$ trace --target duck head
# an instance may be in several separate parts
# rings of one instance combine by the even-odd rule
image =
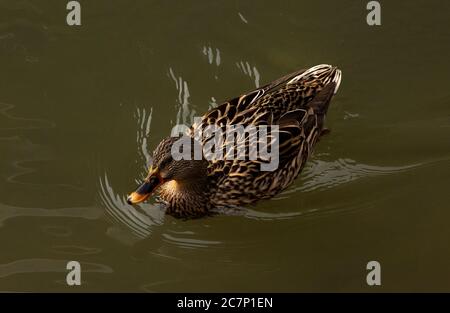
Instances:
[[[207,161],[203,160],[195,160],[193,156],[194,154],[190,152],[191,158],[183,159],[173,155],[174,149],[174,145],[181,137],[167,137],[161,141],[153,153],[153,161],[146,178],[142,184],[133,192],[128,195],[127,199],[127,203],[131,205],[140,203],[148,199],[160,187],[165,186],[170,187],[171,192],[176,193],[189,188],[180,188],[189,185],[201,180],[206,176]]]

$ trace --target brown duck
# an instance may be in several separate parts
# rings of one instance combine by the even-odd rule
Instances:
[[[216,125],[222,129],[230,125],[256,126],[267,125],[276,125],[278,148],[277,169],[269,171],[261,171],[261,165],[269,160],[260,158],[249,158],[248,135],[243,142],[236,139],[236,145],[245,143],[245,158],[234,158],[210,159],[203,153],[199,159],[178,159],[172,157],[172,147],[180,137],[168,137],[162,140],[153,152],[153,160],[148,174],[142,185],[126,199],[129,204],[135,204],[146,200],[152,194],[156,192],[167,207],[166,214],[185,218],[198,217],[210,214],[217,207],[236,207],[252,204],[261,199],[271,198],[291,184],[300,173],[320,136],[325,132],[324,121],[330,101],[338,89],[341,79],[341,71],[330,65],[323,64],[295,72],[222,104],[203,115],[200,121],[192,125],[187,135],[204,146],[212,137],[196,137],[196,130],[211,125]],[[271,148],[274,141],[269,140],[267,146]]]

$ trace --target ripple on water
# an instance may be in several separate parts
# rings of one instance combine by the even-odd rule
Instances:
[[[120,195],[114,192],[113,188],[110,183],[106,172],[103,176],[99,177],[99,195],[101,203],[110,217],[112,217],[115,221],[131,230],[136,235],[141,238],[145,238],[151,235],[153,227],[163,224],[165,213],[159,206],[146,203],[132,206],[126,203],[126,195]]]
[[[94,207],[81,207],[63,208],[55,209],[35,208],[17,207],[4,204],[0,202],[0,226],[7,220],[13,218],[24,216],[28,216],[35,217],[39,216],[42,217],[70,217],[90,219],[91,220],[100,218],[102,216],[102,212],[98,208]]]
[[[312,160],[311,165],[304,170],[299,182],[291,188],[281,193],[282,196],[298,192],[308,192],[318,190],[331,188],[366,177],[395,174],[417,168],[423,164],[421,163],[412,164],[401,166],[381,166],[358,163],[354,160],[350,159],[338,159],[334,161]]]
[[[79,256],[88,255],[100,254],[102,251],[102,249],[98,248],[82,246],[70,245],[56,245],[52,247],[52,250],[60,254]]]
[[[196,248],[204,248],[220,244],[220,241],[206,240],[200,239],[195,231],[184,228],[180,230],[178,225],[164,224],[165,220],[165,211],[163,205],[147,203],[131,206],[126,203],[126,196],[115,193],[106,173],[99,180],[99,193],[101,204],[104,208],[106,212],[118,226],[126,227],[136,238],[130,238],[128,233],[114,227],[108,230],[108,235],[113,237],[124,243],[133,244],[140,240],[152,238],[163,242],[167,242],[178,247],[191,249]],[[183,224],[183,226],[193,226],[194,228],[199,225]]]
[[[135,161],[137,162],[141,162],[145,170],[147,165],[147,164],[151,162],[151,156],[148,151],[149,151],[148,144],[148,139],[150,132],[151,122],[152,120],[153,108],[147,109],[137,107],[134,115],[137,125],[136,136],[136,140],[138,151],[138,155],[142,157]]]
[[[19,274],[29,273],[50,272],[67,272],[66,268],[67,260],[50,259],[32,258],[30,259],[24,259],[18,260],[8,263],[0,264],[0,278],[4,278],[12,275]],[[84,272],[112,273],[113,269],[107,265],[95,263],[85,262],[80,262]]]
[[[10,112],[17,106],[10,103],[0,102],[0,130],[34,130],[41,129],[54,128],[56,124],[47,120],[36,118],[26,118],[17,116]]]

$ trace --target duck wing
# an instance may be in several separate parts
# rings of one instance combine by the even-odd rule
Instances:
[[[284,113],[274,124],[278,124],[278,130],[270,134],[271,140],[265,141],[269,147],[264,151],[272,150],[274,141],[278,137],[278,151],[276,169],[271,171],[262,170],[263,166],[273,161],[259,157],[255,160],[248,159],[250,151],[246,150],[245,159],[219,160],[211,163],[208,170],[217,187],[211,201],[217,205],[228,204],[239,206],[253,203],[260,199],[272,197],[290,185],[296,178],[302,170],[322,132],[325,116],[336,86],[336,82],[331,82],[318,93],[301,109],[297,109]],[[249,136],[245,136],[245,140],[238,141],[236,146],[247,145]]]
[[[214,124],[219,126],[237,124],[241,124],[245,125],[251,122],[258,124],[259,121],[264,121],[264,118],[268,118],[268,114],[264,114],[261,109],[257,105],[258,101],[273,90],[279,88],[284,85],[287,81],[291,80],[305,72],[305,68],[282,77],[261,87],[255,89],[229,100],[210,110],[202,116],[199,122],[198,121],[193,124],[191,128],[191,133],[201,127]],[[255,113],[261,113],[256,115]]]
[[[230,100],[207,112],[191,129],[193,136],[205,145],[215,139],[213,134],[210,135],[200,132],[196,134],[195,130],[204,130],[209,124],[220,128],[224,134],[217,148],[225,153],[225,157],[221,159],[213,159],[209,158],[208,175],[215,190],[211,198],[211,202],[217,204],[240,205],[252,203],[261,198],[270,198],[288,186],[298,175],[312,152],[314,146],[320,136],[328,106],[340,83],[341,74],[338,69],[329,65],[319,65],[306,70],[302,70],[292,73],[254,90]],[[273,161],[259,155],[255,158],[250,158],[251,152],[251,143],[257,143],[258,147],[271,152],[276,140],[278,145],[278,151],[275,170],[262,170],[262,168]],[[253,126],[257,128],[256,135],[246,132],[241,136],[234,137],[231,145],[233,157],[229,158],[231,152],[227,148],[231,146],[226,136],[229,126],[239,125],[245,127]],[[266,135],[265,142],[261,143],[261,128],[256,126],[264,126],[278,125],[278,129]],[[244,151],[244,158],[237,158],[238,151]],[[199,133],[202,137],[195,137]]]

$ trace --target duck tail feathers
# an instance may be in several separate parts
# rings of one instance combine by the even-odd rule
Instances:
[[[305,81],[316,80],[320,80],[326,86],[331,83],[334,83],[335,87],[334,88],[333,94],[336,94],[339,88],[342,78],[342,74],[341,70],[334,66],[326,64],[321,64],[312,67],[308,69],[296,76],[289,80],[287,84],[291,84],[296,83],[302,80]]]

